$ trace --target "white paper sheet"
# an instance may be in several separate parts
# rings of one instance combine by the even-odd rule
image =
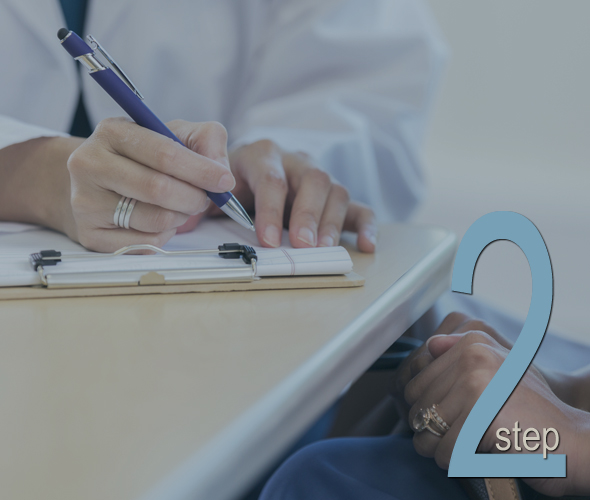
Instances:
[[[24,232],[25,231],[38,230],[41,228],[36,225],[19,223],[9,222],[0,222],[0,236],[7,234]]]
[[[283,236],[284,246],[275,250],[259,247],[255,233],[239,226],[234,221],[221,219],[204,220],[195,231],[173,237],[163,249],[169,250],[214,249],[222,243],[239,243],[254,246],[258,254],[257,276],[336,275],[352,272],[352,262],[347,251],[341,247],[301,249],[294,249],[288,245],[287,231]],[[28,258],[31,253],[51,249],[61,251],[64,255],[75,253],[91,253],[61,234],[45,229],[32,230],[3,235],[0,239],[0,286],[24,286],[40,284],[40,277],[31,267]],[[232,260],[220,259],[218,255],[166,257],[161,255],[145,256],[127,256],[64,262],[51,270],[52,274],[84,272],[135,270],[139,271],[188,269],[193,268],[231,268],[243,266],[242,260]]]

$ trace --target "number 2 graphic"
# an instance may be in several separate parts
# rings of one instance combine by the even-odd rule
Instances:
[[[566,477],[566,456],[549,454],[545,460],[542,454],[475,454],[480,440],[528,368],[543,339],[549,320],[553,299],[553,276],[551,263],[544,240],[535,225],[527,218],[514,212],[493,212],[478,219],[468,230],[462,240],[455,259],[452,283],[452,291],[471,295],[476,263],[483,250],[490,244],[499,240],[508,240],[519,246],[528,260],[532,277],[532,296],[527,318],[517,341],[509,354],[472,409],[457,439],[452,455],[448,473],[448,477]]]

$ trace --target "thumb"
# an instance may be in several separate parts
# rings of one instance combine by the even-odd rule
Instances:
[[[433,358],[437,358],[441,356],[449,350],[463,338],[465,334],[452,334],[446,335],[437,335],[430,337],[426,343],[428,349]]]

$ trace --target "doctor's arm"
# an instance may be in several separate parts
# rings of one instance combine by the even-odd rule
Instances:
[[[33,137],[53,133],[14,122],[13,131],[21,130],[20,141],[0,149],[0,220],[36,223],[65,233],[91,250],[109,252],[127,245],[145,243],[161,246],[177,232],[194,229],[209,204],[205,191],[222,192],[232,189],[245,206],[256,209],[258,233],[261,245],[276,246],[280,243],[280,230],[286,217],[291,233],[291,242],[297,247],[331,246],[337,243],[341,227],[360,232],[358,245],[362,251],[371,252],[375,249],[375,229],[372,210],[357,203],[350,202],[347,191],[310,163],[305,155],[287,153],[263,141],[233,153],[231,161],[242,182],[237,187],[229,168],[226,129],[218,123],[169,122],[169,126],[188,148],[124,119],[104,119],[88,139],[63,136]],[[112,219],[121,196],[138,199],[129,221],[129,230],[118,227]],[[315,235],[319,227],[320,241]]]
[[[69,137],[39,137],[0,148],[0,220],[36,223],[63,232],[90,249],[98,251],[113,251],[125,245],[147,243],[161,246],[192,216],[198,216],[208,208],[206,191],[221,192],[232,190],[236,182],[229,170],[227,151],[227,135],[224,127],[217,123],[192,123],[177,121],[167,124],[188,147],[184,147],[165,137],[141,127],[123,118],[103,120],[88,139]],[[130,218],[130,230],[117,227],[113,220],[114,211],[122,195],[139,200]]]

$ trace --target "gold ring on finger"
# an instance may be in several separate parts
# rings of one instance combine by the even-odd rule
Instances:
[[[444,420],[440,419],[437,412],[435,417],[433,413],[433,408],[427,408],[425,409],[421,409],[415,416],[412,423],[413,429],[418,433],[427,430],[438,437],[442,437],[448,430],[448,424],[446,428],[437,420],[436,415],[444,424]]]

